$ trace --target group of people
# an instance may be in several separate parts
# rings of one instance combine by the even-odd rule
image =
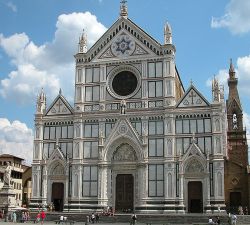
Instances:
[[[39,223],[41,220],[41,224],[43,224],[46,217],[46,214],[44,210],[43,209],[40,213],[40,210],[36,216],[36,221],[34,222]]]

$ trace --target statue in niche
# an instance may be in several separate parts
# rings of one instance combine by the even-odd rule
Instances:
[[[122,100],[120,106],[121,114],[125,114],[126,110],[126,101],[124,100]]]
[[[233,130],[234,130],[238,129],[237,122],[237,116],[234,112],[233,117]]]
[[[113,160],[118,161],[135,161],[136,159],[135,154],[133,149],[130,145],[126,144],[122,144],[122,145],[118,147],[114,154],[113,159]]]

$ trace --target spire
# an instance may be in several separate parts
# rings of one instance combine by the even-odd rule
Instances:
[[[216,79],[215,75],[212,81],[212,90],[213,102],[220,102],[220,97],[221,97],[220,93],[220,89],[218,79]]]
[[[78,53],[86,53],[87,51],[87,36],[84,29],[83,28],[83,32],[80,38],[79,39],[79,48]]]
[[[46,96],[43,90],[43,88],[42,88],[40,93],[37,98],[37,102],[36,113],[43,114],[46,109]]]
[[[128,9],[126,3],[128,2],[125,0],[121,0],[120,5],[120,16],[126,18],[128,17]]]
[[[172,44],[172,30],[170,25],[167,21],[164,27],[164,44]]]
[[[230,63],[229,72],[229,78],[231,79],[235,79],[235,71],[232,61],[232,59],[230,59]]]

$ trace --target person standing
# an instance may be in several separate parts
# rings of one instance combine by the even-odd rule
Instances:
[[[13,212],[12,216],[13,222],[14,223],[18,222],[17,221],[16,222],[17,218],[16,212]]]
[[[135,225],[137,218],[136,214],[134,212],[131,217],[132,223],[134,225]]]
[[[36,217],[36,223],[39,223],[40,221],[41,214],[40,216],[40,211],[38,211],[38,213]]]
[[[233,213],[232,220],[232,225],[236,225],[237,221],[237,216],[234,214]]]
[[[46,215],[44,211],[45,210],[42,210],[41,215],[41,224],[43,224],[45,219]]]

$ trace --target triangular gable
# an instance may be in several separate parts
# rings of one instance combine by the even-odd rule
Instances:
[[[50,162],[49,164],[57,160],[57,161],[61,161],[63,165],[64,164],[66,163],[66,159],[62,152],[61,151],[58,145],[56,145],[56,147],[52,152],[49,158],[48,157],[48,162]]]
[[[230,111],[234,111],[236,109],[238,111],[242,111],[241,105],[239,103],[236,99],[233,99],[233,101],[230,101],[227,108],[229,108],[226,110]]]
[[[151,57],[155,57],[156,56],[153,52],[152,50],[148,49],[141,44],[136,38],[127,31],[123,29],[117,33],[112,42],[111,42],[98,54],[96,56],[92,61],[93,62],[105,59],[113,59],[117,58],[121,59],[127,57],[133,57],[135,58],[142,55],[145,56]]]
[[[188,90],[184,93],[184,95],[179,101],[177,104],[176,108],[197,107],[203,107],[210,106],[209,102],[205,99],[201,93],[192,85],[191,85]]]
[[[192,142],[188,148],[185,154],[183,155],[182,160],[184,161],[191,157],[194,157],[192,156],[203,158],[201,159],[206,160],[206,158],[204,154],[199,147],[195,142],[195,139],[193,139]]]
[[[134,51],[129,56],[147,55],[147,54],[156,56],[156,52],[159,56],[161,49],[161,44],[158,42],[129,19],[124,19],[126,18],[121,17],[108,29],[94,45],[90,48],[86,54],[86,58],[90,61],[94,61],[97,59],[111,58],[115,58],[116,56],[112,50],[111,46],[114,41],[116,41],[119,36],[124,33],[130,37],[135,42]],[[143,38],[143,40],[140,39]]]
[[[46,112],[45,116],[46,115],[50,116],[57,115],[68,115],[73,114],[73,109],[64,97],[60,94],[59,94],[52,103]]]
[[[141,146],[143,145],[142,141],[139,136],[137,132],[130,122],[127,118],[121,117],[116,123],[108,137],[106,141],[105,142],[105,146],[103,147],[107,147],[110,144],[116,139],[122,137],[126,137],[133,140],[135,142]]]

